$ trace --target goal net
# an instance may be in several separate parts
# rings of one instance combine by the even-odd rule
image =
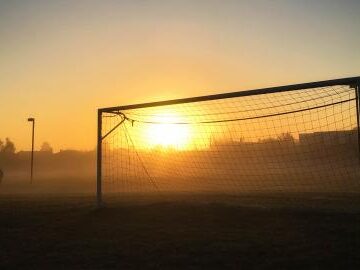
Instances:
[[[99,118],[98,191],[103,194],[147,192],[217,192],[221,193],[262,192],[358,192],[360,176],[358,137],[358,109],[357,90],[358,77],[331,81],[262,89],[178,100],[100,109]]]

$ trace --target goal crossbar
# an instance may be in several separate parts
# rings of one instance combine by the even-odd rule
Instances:
[[[150,107],[171,105],[189,103],[223,99],[239,97],[251,96],[274,93],[286,92],[300,90],[323,87],[327,86],[342,85],[347,85],[353,87],[360,84],[360,76],[355,76],[357,77],[352,77],[336,79],[313,82],[280,86],[248,90],[240,91],[209,95],[199,96],[187,98],[176,99],[161,101],[142,103],[120,106],[100,108],[98,112],[110,113],[116,111],[124,110],[145,108]]]

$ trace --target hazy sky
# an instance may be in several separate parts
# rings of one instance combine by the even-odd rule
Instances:
[[[56,149],[94,149],[96,139],[96,109],[100,107],[191,96],[277,85],[360,75],[360,1],[305,0],[223,1],[170,1],[93,1],[89,0],[79,1],[32,1],[0,0],[0,138],[10,137],[16,143],[18,150],[30,148],[30,125],[25,121],[29,115],[37,118],[36,146],[47,140]]]

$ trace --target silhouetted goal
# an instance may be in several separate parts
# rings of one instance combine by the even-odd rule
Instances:
[[[183,99],[98,109],[98,172],[97,187],[98,203],[102,203],[102,195],[114,195],[120,193],[173,192],[259,193],[274,192],[279,193],[296,192],[356,192],[360,191],[359,138],[359,105],[358,94],[360,77],[349,78],[229,93]]]

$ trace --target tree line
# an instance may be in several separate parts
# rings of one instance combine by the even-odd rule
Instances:
[[[4,141],[0,139],[0,154],[15,154],[16,152],[16,148],[15,144],[11,139],[7,137]],[[53,152],[53,148],[51,146],[48,142],[43,142],[40,148],[40,151],[51,152]]]

